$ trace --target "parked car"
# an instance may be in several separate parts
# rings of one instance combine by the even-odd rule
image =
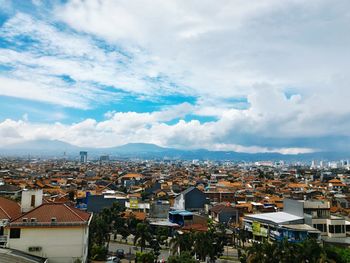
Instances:
[[[125,257],[125,254],[123,249],[117,249],[116,252],[116,256],[121,259]]]
[[[109,257],[106,262],[107,263],[120,263],[121,262],[120,258],[119,258],[115,256],[111,257]]]

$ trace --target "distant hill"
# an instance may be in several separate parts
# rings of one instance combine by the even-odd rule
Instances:
[[[97,157],[103,154],[108,154],[113,158],[168,159],[181,159],[190,160],[194,159],[205,160],[225,160],[248,161],[274,160],[297,161],[309,161],[313,159],[324,160],[331,160],[348,159],[350,154],[343,152],[320,152],[304,154],[290,155],[285,155],[278,153],[243,153],[231,151],[211,151],[203,149],[193,150],[186,150],[161,147],[155,144],[139,143],[131,143],[116,147],[102,148],[95,148],[79,147],[57,140],[35,140],[9,145],[4,147],[0,147],[0,155],[5,156],[28,156],[26,155],[45,157],[62,157],[65,152],[66,157],[77,158],[80,150],[88,151],[88,157]]]
[[[105,148],[112,152],[125,153],[123,154],[131,153],[135,153],[139,152],[146,153],[163,152],[167,150],[167,149],[154,144],[140,143],[129,143],[121,146],[110,148]]]

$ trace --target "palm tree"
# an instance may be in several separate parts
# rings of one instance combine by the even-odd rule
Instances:
[[[143,252],[143,250],[146,246],[146,243],[151,241],[152,237],[150,231],[149,225],[145,223],[138,223],[136,227],[136,231],[135,235],[134,244],[138,243],[137,244],[141,247],[141,252]]]
[[[182,233],[183,232],[179,232],[171,239],[170,244],[170,245],[172,249],[172,253],[174,254],[178,253],[179,254],[184,251],[191,251],[194,243],[194,239],[193,234],[192,232],[188,232]]]

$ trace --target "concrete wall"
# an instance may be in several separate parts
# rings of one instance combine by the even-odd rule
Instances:
[[[120,204],[122,206],[120,207],[125,207],[125,203],[127,199],[106,198],[102,195],[91,195],[88,197],[87,206],[87,211],[89,212],[98,213],[102,211],[104,207],[105,208],[109,208],[112,207],[113,203],[116,202]]]
[[[8,240],[8,248],[15,249],[29,253],[34,255],[48,258],[50,263],[72,263],[78,258],[86,262],[86,259],[88,247],[88,227],[77,227],[73,228],[22,228],[20,238],[16,239],[10,238]],[[28,247],[42,247],[41,251],[35,252],[29,252]]]
[[[284,204],[283,208],[283,212],[289,213],[295,215],[295,216],[304,217],[304,206],[303,202],[300,202],[296,200],[288,199],[284,199],[283,204]]]
[[[193,190],[186,194],[185,199],[185,208],[186,210],[199,209],[204,209],[204,207],[207,202],[207,200],[205,194],[201,191],[196,188],[193,189]]]
[[[41,189],[38,189],[34,190],[26,190],[22,191],[21,204],[22,213],[23,212],[27,212],[31,210],[36,207],[40,206],[42,204],[43,196],[43,190]],[[31,204],[32,196],[34,195],[35,197],[35,203],[33,207]]]
[[[174,207],[175,209],[180,210],[184,210],[185,208],[185,199],[183,194],[180,194],[179,196],[175,198]]]

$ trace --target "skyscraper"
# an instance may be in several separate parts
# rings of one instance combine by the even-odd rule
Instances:
[[[86,163],[87,161],[87,153],[88,155],[87,151],[80,151],[80,162],[82,163]]]

